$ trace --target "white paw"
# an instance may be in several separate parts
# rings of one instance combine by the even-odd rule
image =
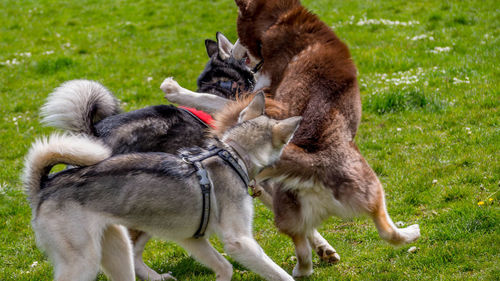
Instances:
[[[161,90],[166,94],[172,94],[181,92],[182,88],[180,86],[177,81],[176,81],[171,77],[167,77],[162,83],[160,87]]]
[[[159,279],[163,281],[166,280],[177,280],[176,278],[172,276],[170,272],[168,273],[161,274],[161,279]]]
[[[410,243],[416,240],[420,237],[420,232],[419,225],[417,224],[415,224],[408,227],[401,229],[398,230],[399,234],[404,238],[404,241],[401,241],[405,244]]]
[[[292,272],[292,274],[294,278],[298,278],[310,276],[313,272],[312,264],[311,264],[308,266],[300,266],[299,263],[297,263]]]

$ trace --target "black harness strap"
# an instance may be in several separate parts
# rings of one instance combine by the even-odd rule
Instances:
[[[196,174],[198,177],[202,194],[203,205],[202,210],[202,215],[200,225],[193,237],[198,238],[204,236],[206,230],[208,225],[210,213],[210,193],[212,186],[208,173],[201,162],[204,160],[214,156],[218,156],[232,167],[236,171],[247,187],[249,182],[248,175],[235,158],[226,150],[222,148],[213,146],[206,152],[199,155],[186,157],[182,158],[185,162],[193,165],[196,169]]]
[[[202,193],[202,198],[203,202],[202,209],[202,216],[199,228],[197,230],[193,236],[197,238],[204,236],[204,234],[208,225],[209,218],[210,212],[210,197],[211,183],[208,177],[208,174],[206,170],[202,165],[201,162],[198,161],[193,163],[197,170],[196,173],[199,179],[200,186]]]
[[[247,187],[249,183],[249,179],[247,173],[243,169],[238,163],[236,159],[226,150],[222,150],[218,152],[218,156],[229,164],[238,174],[242,180],[245,184]]]

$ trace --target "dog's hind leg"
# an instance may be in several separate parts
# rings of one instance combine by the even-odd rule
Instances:
[[[217,281],[230,281],[232,276],[232,266],[220,253],[215,250],[206,238],[190,238],[180,241],[176,241],[186,250],[197,260],[211,269],[215,272]]]
[[[99,266],[98,261],[94,260],[90,257],[78,256],[79,253],[72,253],[71,256],[67,255],[68,259],[64,259],[63,257],[60,257],[53,259],[54,263],[54,281],[90,281],[95,279],[97,275],[99,270]]]
[[[157,281],[163,280],[176,279],[169,273],[159,274],[144,263],[142,256],[145,246],[151,237],[148,233],[140,231],[128,229],[129,233],[131,237],[133,245],[134,263],[135,272],[137,276],[140,280]]]
[[[332,263],[336,263],[340,261],[340,255],[336,251],[320,233],[314,228],[311,233],[307,237],[310,245],[313,249],[324,262]],[[257,185],[255,189],[262,194],[257,197],[261,200],[266,207],[273,211],[273,202],[272,195],[274,192],[274,186],[272,182],[268,180],[261,182]]]
[[[113,225],[109,225],[104,231],[101,244],[102,253],[101,264],[103,270],[110,279],[116,281],[134,281],[135,277],[133,267],[132,249],[130,240],[128,236],[127,231],[123,226]]]
[[[54,207],[51,203],[45,203],[40,209],[38,216],[33,222],[33,228],[35,232],[37,243],[47,254],[54,266],[54,280],[59,281],[87,281],[94,280],[98,274],[101,257],[100,243],[102,230],[102,225],[98,223],[93,223],[89,215],[83,219],[77,208],[55,212]]]
[[[157,281],[163,280],[176,279],[169,273],[160,274],[155,271],[145,264],[142,257],[145,246],[151,237],[150,235],[144,232],[136,230],[128,229],[133,246],[134,264],[135,272],[137,276],[140,280]]]
[[[420,230],[417,224],[401,229],[396,227],[389,216],[386,208],[384,191],[382,186],[374,171],[370,167],[354,144],[350,144],[352,145],[346,149],[350,158],[344,166],[344,170],[341,174],[350,176],[344,182],[343,190],[345,194],[339,196],[346,206],[351,206],[356,210],[370,215],[374,222],[381,238],[394,245],[400,245],[412,242],[420,237]],[[340,193],[343,189],[337,189]],[[344,191],[349,189],[349,193]]]
[[[420,232],[419,225],[415,224],[405,228],[397,228],[392,221],[387,211],[385,202],[384,193],[381,185],[378,183],[380,186],[380,190],[377,199],[376,205],[374,209],[370,214],[375,224],[381,238],[394,245],[401,245],[413,242],[420,237]]]

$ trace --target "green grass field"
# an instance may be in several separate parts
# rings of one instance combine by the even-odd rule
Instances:
[[[314,255],[315,273],[308,280],[500,280],[500,59],[500,17],[498,1],[360,1],[303,0],[304,4],[320,16],[349,46],[354,60],[358,66],[364,112],[356,142],[384,185],[390,214],[395,222],[420,223],[422,238],[412,245],[395,249],[380,239],[372,222],[363,218],[346,221],[331,217],[319,229],[341,255],[341,262],[335,265],[324,264]],[[111,0],[107,1],[3,0],[0,4],[0,177],[0,280],[51,280],[52,266],[36,246],[30,224],[31,213],[19,180],[23,159],[33,139],[53,132],[40,126],[38,112],[48,94],[63,81],[80,78],[97,80],[113,91],[127,111],[165,102],[159,86],[165,77],[172,76],[183,86],[195,90],[196,79],[207,60],[203,43],[205,38],[215,38],[215,31],[221,31],[234,41],[236,37],[236,7],[232,0],[196,1]],[[146,248],[145,261],[158,271],[170,271],[180,280],[213,280],[216,276],[173,243],[153,241]],[[272,259],[290,273],[295,262],[293,243],[273,226],[272,213],[256,200],[255,237]],[[262,280],[235,263],[234,280]],[[409,246],[417,246],[417,252],[408,253]],[[214,238],[214,243],[221,252],[222,245]]]

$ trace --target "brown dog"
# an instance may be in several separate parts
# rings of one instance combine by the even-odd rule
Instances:
[[[311,243],[321,257],[325,248],[316,247],[325,240],[314,229],[331,215],[347,217],[366,213],[373,219],[381,237],[391,243],[397,245],[412,242],[421,235],[417,224],[400,230],[395,226],[387,213],[382,185],[359,151],[354,141],[361,115],[361,105],[355,67],[347,47],[326,24],[302,6],[298,0],[235,0],[238,7],[238,29],[239,41],[232,53],[238,59],[247,56],[263,62],[255,88],[264,90],[276,107],[267,107],[267,114],[275,118],[285,118],[297,115],[303,116],[303,120],[290,143],[286,147],[278,164],[262,173],[260,179],[270,179],[263,186],[272,196],[272,203],[277,227],[294,240],[298,262],[293,271],[294,277],[307,276],[312,273]],[[205,102],[203,95],[190,96],[189,92],[180,90],[177,84],[162,88],[171,102],[189,101],[189,105],[203,109]],[[248,103],[244,101],[229,104],[218,114],[219,129],[236,124],[237,114]],[[326,249],[334,250],[326,243]]]

